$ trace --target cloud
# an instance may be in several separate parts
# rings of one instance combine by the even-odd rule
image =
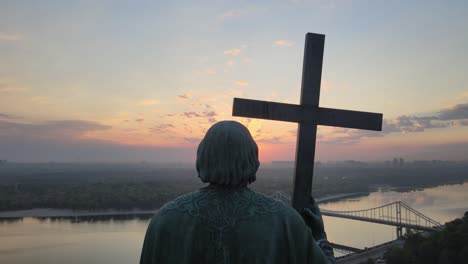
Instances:
[[[0,93],[8,93],[23,92],[27,89],[20,87],[18,87],[15,83],[15,81],[7,79],[0,79]]]
[[[174,125],[173,125],[169,123],[164,123],[166,124],[161,124],[155,127],[150,129],[151,132],[162,133],[169,132],[170,130],[170,129],[174,128]]]
[[[383,133],[400,132],[406,133],[409,132],[421,132],[426,129],[439,128],[444,128],[453,126],[456,124],[464,126],[468,117],[468,103],[466,104],[459,104],[447,109],[443,109],[437,112],[433,115],[427,116],[411,116],[403,115],[393,119],[385,119],[383,125]]]
[[[255,9],[231,9],[220,15],[220,18],[224,20],[225,19],[242,17],[247,16],[253,15],[255,13]]]
[[[203,111],[203,116],[208,117],[213,117],[218,115],[213,111],[205,111],[204,113]]]
[[[21,35],[17,34],[10,34],[0,33],[0,41],[18,41],[23,39],[23,37]]]
[[[187,118],[206,118],[206,119],[209,123],[213,123],[217,121],[215,118],[216,115],[217,117],[217,113],[213,111],[208,111],[198,112],[192,111],[190,112],[185,112],[182,114],[181,115]]]
[[[70,140],[77,139],[89,132],[95,131],[106,130],[110,129],[112,127],[91,121],[75,120],[60,120],[58,121],[49,121],[35,124],[27,123],[20,123],[4,121],[0,121],[0,137],[20,137],[26,139],[41,139]]]
[[[184,140],[190,143],[198,143],[203,139],[196,137],[185,137]]]
[[[0,120],[0,157],[11,161],[22,162],[48,162],[52,161],[59,162],[134,162],[149,161],[161,163],[164,162],[192,162],[195,158],[197,150],[193,147],[168,147],[134,146],[124,145],[109,141],[92,139],[86,136],[87,133],[95,131],[108,130],[112,127],[91,121],[77,120],[68,120],[50,121],[38,123],[22,123],[3,121]]]
[[[49,99],[48,97],[44,96],[35,96],[30,98],[31,102],[39,104],[43,104],[48,103]]]
[[[209,68],[204,71],[204,72],[209,75],[215,75],[217,73],[216,70],[217,69]]]
[[[463,119],[465,120],[460,120],[458,121],[458,125],[463,126],[468,126],[468,119]]]
[[[238,80],[240,81],[236,81],[236,84],[240,86],[247,86],[250,84],[246,81]]]
[[[368,138],[383,137],[391,133],[412,133],[423,132],[428,129],[447,128],[458,126],[468,126],[468,119],[467,110],[468,104],[460,104],[453,107],[436,112],[432,115],[423,116],[409,115],[402,115],[395,118],[387,118],[383,120],[382,131],[374,131],[323,126],[319,127],[319,132],[317,140],[322,143],[329,144],[338,144],[347,145],[359,143],[363,139]],[[267,143],[276,144],[287,143],[283,141],[289,136],[283,136],[279,138],[275,135],[267,137],[261,138],[258,141]],[[287,134],[295,135],[296,131],[291,129]]]
[[[180,99],[189,99],[190,97],[190,95],[188,94],[184,94],[176,96]]]
[[[464,104],[459,104],[447,109],[444,109],[439,112],[439,118],[442,120],[453,120],[464,119],[468,119],[468,103]]]
[[[0,113],[0,118],[7,119],[20,119],[21,117],[13,115],[2,113]]]
[[[324,93],[327,93],[329,90],[333,88],[333,83],[330,82],[324,79],[322,79],[321,83],[321,87]]]
[[[336,127],[319,127],[318,139],[316,140],[325,144],[333,144],[346,145],[359,143],[363,138],[376,137],[382,137],[384,133],[373,131],[352,129]]]
[[[155,105],[159,103],[159,101],[155,99],[145,99],[141,101],[137,104],[143,106],[148,106]]]
[[[332,10],[336,9],[336,3],[332,1],[329,1],[320,5],[320,9],[323,11]]]
[[[421,117],[413,116],[408,116],[404,115],[398,117],[394,119],[388,119],[384,120],[383,127],[383,133],[400,132],[406,133],[409,132],[421,132],[426,129],[437,128],[443,128],[451,126],[451,123],[444,122],[440,122],[438,116],[425,116]]]
[[[288,142],[283,142],[282,137],[278,136],[274,136],[272,137],[266,137],[257,139],[256,142],[259,143],[277,144],[290,143]]]
[[[213,111],[205,111],[207,112],[203,112],[203,116],[206,117],[209,123],[213,123],[217,122],[216,118],[214,117],[217,116],[217,113]]]
[[[277,40],[273,42],[273,46],[278,47],[291,47],[295,44],[293,42],[286,40]]]
[[[245,57],[244,59],[243,57],[243,62],[247,63],[251,63],[253,60],[249,57]]]
[[[193,161],[196,153],[196,149],[192,147],[170,147],[130,146],[108,141],[91,139],[87,137],[83,137],[86,133],[98,130],[107,130],[112,127],[91,121],[75,120],[66,120],[62,121],[51,121],[34,124],[25,124],[10,122],[0,121],[0,157],[11,161],[22,162],[48,162],[52,161],[61,162],[139,162],[143,160],[158,162],[184,162]]]
[[[183,115],[184,116],[188,118],[197,117],[201,117],[201,115],[199,113],[195,112],[191,111],[193,112],[184,112]]]
[[[230,55],[235,56],[239,55],[241,52],[241,50],[237,48],[232,48],[234,49],[229,49],[224,51],[223,53],[226,55]]]
[[[23,92],[27,89],[15,87],[2,87],[1,83],[0,86],[0,93],[10,93]]]
[[[320,140],[321,142],[328,143],[353,144],[358,143],[362,138],[377,137],[381,137],[390,133],[412,133],[423,132],[428,129],[443,128],[447,128],[455,126],[468,126],[468,104],[459,104],[450,108],[441,110],[435,113],[434,115],[422,116],[403,115],[395,118],[383,120],[382,131],[380,132],[342,128],[330,128],[327,132],[328,136]]]

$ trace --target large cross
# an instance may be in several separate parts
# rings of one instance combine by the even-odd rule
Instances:
[[[317,125],[335,126],[340,127],[381,131],[383,114],[335,109],[319,107],[319,102],[322,68],[325,35],[311,33],[307,33],[305,43],[301,92],[300,105],[236,98],[234,98],[233,111],[233,116],[239,116],[291,122],[298,123],[294,184],[292,206],[299,211],[307,205],[311,194],[312,188]]]

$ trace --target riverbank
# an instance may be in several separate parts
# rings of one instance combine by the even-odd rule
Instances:
[[[143,209],[121,210],[112,209],[96,210],[81,210],[65,209],[43,208],[36,208],[34,209],[18,210],[0,211],[0,220],[18,219],[27,217],[38,218],[63,218],[86,217],[92,217],[109,216],[107,217],[118,216],[126,217],[133,216],[150,216],[157,212],[157,209]],[[350,192],[344,193],[329,195],[315,199],[317,203],[323,204],[353,198],[361,197],[369,195],[370,192]],[[397,191],[401,191],[405,192],[417,190],[422,190],[429,187],[413,188],[403,188],[403,191],[401,187],[383,186],[374,185],[374,190],[380,192]],[[452,182],[448,184],[442,184],[438,186],[457,184]]]
[[[143,210],[153,210],[162,206],[166,202],[184,194],[206,186],[197,178],[195,169],[173,168],[147,168],[131,166],[91,166],[79,165],[66,167],[65,166],[30,166],[4,167],[0,168],[0,212],[7,212],[40,208],[71,209],[77,210],[100,211],[111,208],[121,211],[132,210],[137,207]],[[327,167],[317,167],[314,173],[313,196],[317,198],[337,194],[372,191],[368,186],[392,186],[396,187],[425,188],[452,183],[461,183],[468,178],[468,165],[452,166],[408,167],[359,167],[355,168]],[[290,192],[292,188],[294,170],[290,168],[261,168],[257,174],[257,180],[250,187],[256,191],[269,194],[281,190]]]
[[[318,203],[324,203],[338,201],[344,199],[346,199],[360,197],[369,195],[369,192],[354,192],[352,193],[345,193],[332,195],[328,195],[314,200]]]
[[[35,208],[37,209],[22,210],[10,211],[6,211],[0,212],[0,220],[5,219],[11,219],[28,217],[43,218],[53,218],[64,217],[68,218],[77,217],[105,216],[115,216],[136,215],[134,216],[143,215],[151,215],[157,212],[157,209],[153,210],[141,210],[137,209],[131,210],[101,210],[97,211],[83,210],[61,209],[45,208]],[[323,197],[316,199],[316,203],[323,203],[337,201],[344,199],[352,198],[356,197],[365,196],[369,194],[368,192],[358,192],[354,193],[346,193],[331,195]]]
[[[151,215],[158,211],[156,210],[109,210],[97,211],[79,210],[63,209],[41,208],[25,210],[12,211],[8,211],[0,212],[0,220],[5,219],[9,219],[29,217],[42,218],[73,217],[79,217],[102,216],[107,216],[140,215]]]

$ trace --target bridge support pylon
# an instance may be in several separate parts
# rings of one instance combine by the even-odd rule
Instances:
[[[396,216],[398,225],[397,226],[397,239],[399,239],[401,238],[403,234],[402,233],[402,228],[401,224],[402,220],[401,206],[401,202],[399,201],[395,204],[396,206]]]
[[[403,228],[402,226],[398,226],[396,229],[397,233],[396,231],[397,235],[397,239],[399,239],[403,237]]]

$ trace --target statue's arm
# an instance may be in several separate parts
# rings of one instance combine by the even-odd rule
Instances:
[[[336,263],[333,250],[329,243],[324,229],[324,225],[321,212],[315,200],[311,197],[308,207],[304,208],[301,213],[302,216],[306,224],[310,229],[313,237],[316,243],[323,253],[326,256],[330,263]]]
[[[144,241],[141,255],[140,260],[140,264],[152,264],[156,263],[155,260],[155,238],[154,225],[155,227],[154,220],[154,216],[147,229]]]
[[[326,237],[318,240],[316,240],[316,243],[323,253],[328,260],[329,263],[331,264],[335,264],[336,262],[336,260],[334,254],[333,249],[330,245]]]

